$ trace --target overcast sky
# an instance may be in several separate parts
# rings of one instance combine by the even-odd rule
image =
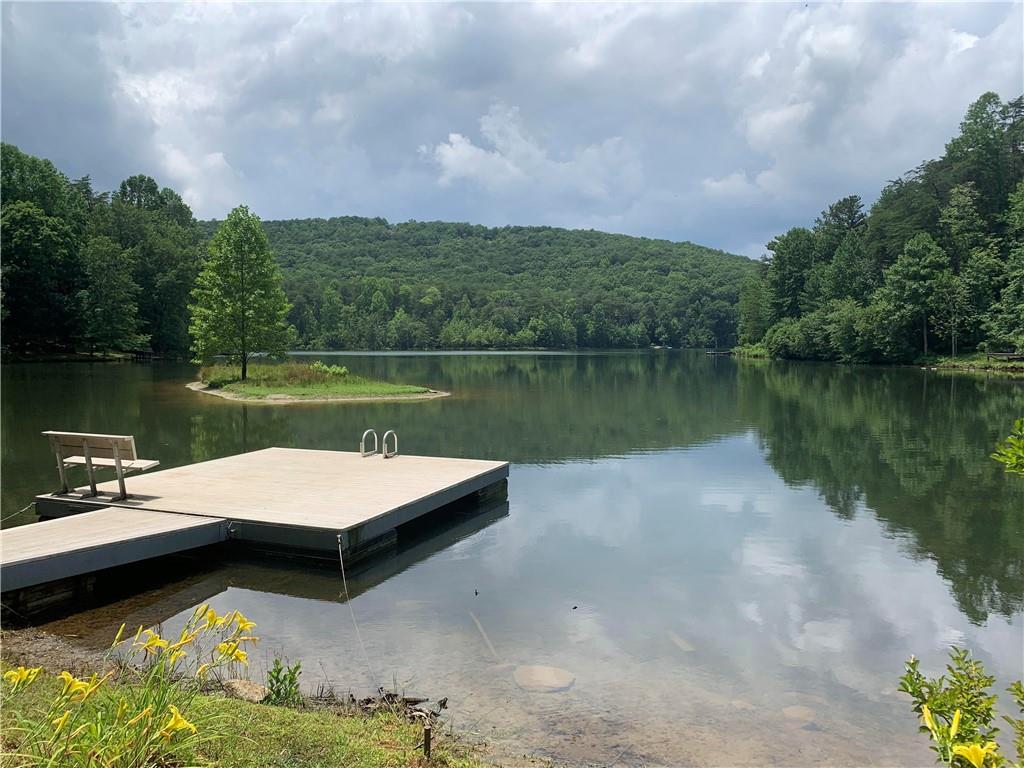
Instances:
[[[968,105],[987,89],[1011,99],[1024,91],[1022,3],[918,4],[863,3],[588,5],[548,4],[231,5],[2,3],[2,139],[52,160],[72,178],[89,173],[99,188],[110,189],[131,173],[146,173],[181,192],[200,218],[219,217],[243,202],[264,218],[363,215],[398,221],[442,219],[488,224],[550,224],[692,241],[757,256],[768,238],[793,225],[808,224],[825,204],[852,192],[872,201],[885,181],[942,152]]]

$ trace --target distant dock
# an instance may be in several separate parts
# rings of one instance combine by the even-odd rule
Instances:
[[[270,448],[262,450],[130,477],[127,499],[119,499],[117,481],[97,484],[98,496],[88,496],[89,487],[36,496],[36,511],[45,521],[0,531],[0,589],[7,593],[221,542],[237,541],[262,548],[319,553],[337,558],[340,549],[347,565],[393,543],[400,527],[455,502],[504,486],[510,468],[506,462],[400,455],[385,458],[379,453],[367,456],[354,452]]]

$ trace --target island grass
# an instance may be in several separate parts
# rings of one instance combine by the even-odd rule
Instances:
[[[758,359],[768,359],[771,357],[767,349],[760,342],[754,344],[738,345],[732,349],[734,356]]]
[[[264,397],[275,395],[316,398],[325,397],[380,397],[422,394],[431,391],[425,387],[379,381],[354,375],[341,366],[291,362],[276,364],[255,364],[248,367],[246,380],[242,382],[240,366],[221,364],[205,366],[200,371],[200,380],[211,388],[220,389],[249,397]]]
[[[446,768],[485,768],[476,748],[435,728],[431,760],[427,761],[422,754],[422,726],[390,713],[368,715],[355,711],[293,708],[251,703],[212,695],[199,695],[186,715],[197,720],[211,718],[217,722],[220,739],[200,741],[196,764],[221,768],[317,768],[323,766],[345,766],[349,768],[423,768],[428,765]],[[51,674],[41,678],[29,689],[16,696],[5,695],[0,713],[0,727],[3,732],[0,765],[30,766],[32,761],[19,758],[17,719],[46,706],[46,702],[60,687],[60,681]],[[111,685],[116,695],[119,682]]]
[[[954,370],[995,372],[1013,376],[1024,376],[1024,361],[1010,361],[998,359],[989,360],[984,352],[977,352],[964,355],[960,355],[955,358],[949,357],[940,357],[930,364],[937,368]]]

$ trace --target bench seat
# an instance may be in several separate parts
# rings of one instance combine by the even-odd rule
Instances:
[[[142,459],[138,457],[133,436],[59,431],[48,430],[42,433],[48,440],[56,459],[61,483],[61,493],[69,493],[66,470],[75,466],[85,466],[88,476],[91,496],[97,496],[95,473],[98,469],[111,468],[115,470],[119,486],[119,500],[127,499],[124,477],[129,473],[145,471],[159,465],[159,461]]]
[[[159,461],[153,460],[136,459],[134,460],[122,460],[121,465],[125,471],[146,471],[154,467],[159,466]],[[76,465],[87,466],[88,460],[83,456],[68,456],[62,457],[64,463],[68,466]],[[109,458],[99,458],[93,457],[90,462],[97,467],[105,467],[116,468],[116,460]]]

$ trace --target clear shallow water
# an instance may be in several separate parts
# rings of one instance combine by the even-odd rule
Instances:
[[[226,402],[183,389],[193,369],[175,365],[24,365],[3,367],[3,515],[9,516],[54,481],[41,429],[58,428],[134,433],[141,450],[170,466],[273,445],[351,450],[365,426],[398,429],[404,452],[511,459],[508,502],[407,540],[396,555],[355,573],[349,587],[374,674],[363,661],[335,570],[275,561],[237,560],[184,570],[153,590],[52,623],[50,628],[102,646],[122,621],[178,623],[198,603],[239,609],[259,622],[258,668],[277,652],[303,661],[308,685],[327,678],[341,689],[363,694],[377,682],[449,700],[455,727],[481,736],[503,753],[540,755],[581,764],[928,765],[933,760],[895,683],[904,659],[914,652],[936,672],[950,643],[967,643],[1003,681],[1021,676],[1024,657],[1024,482],[1006,477],[987,454],[1024,406],[1024,385],[1006,380],[942,376],[931,372],[756,363],[668,352],[578,355],[357,355],[343,359],[352,371],[454,391],[454,397],[421,403],[269,407]],[[512,680],[515,665],[544,664],[568,669],[577,680],[566,694],[526,694]],[[494,658],[473,619],[474,615],[495,648]]]

